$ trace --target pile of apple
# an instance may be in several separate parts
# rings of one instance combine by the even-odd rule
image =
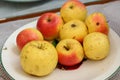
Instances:
[[[73,66],[83,61],[84,57],[85,58],[93,60],[100,60],[106,58],[106,57],[109,53],[110,45],[108,34],[109,32],[109,28],[106,20],[104,15],[103,14],[99,12],[95,12],[87,16],[87,10],[85,5],[78,0],[70,0],[66,2],[65,2],[61,8],[60,11],[60,15],[50,12],[42,14],[40,18],[37,21],[36,28],[28,28],[23,30],[19,33],[18,34],[16,39],[17,47],[19,48],[20,52],[20,59],[21,65],[24,71],[32,75],[39,76],[44,76],[50,74],[56,67],[58,63],[65,66]],[[55,45],[51,44],[54,43]]]

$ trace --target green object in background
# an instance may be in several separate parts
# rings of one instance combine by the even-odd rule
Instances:
[[[56,48],[56,44],[57,45],[59,41],[55,39],[52,41],[52,43]]]

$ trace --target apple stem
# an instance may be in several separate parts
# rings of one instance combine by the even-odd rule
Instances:
[[[40,49],[44,49],[44,45],[42,44],[37,47]]]
[[[99,23],[99,22],[97,22],[96,24],[98,27]]]
[[[73,5],[72,5],[68,8],[73,9]]]
[[[50,22],[51,20],[52,19],[48,18],[47,21]]]
[[[71,24],[71,27],[76,27],[76,25],[75,24]]]
[[[36,47],[39,49],[43,49],[44,50],[45,49],[44,45],[46,44],[40,44],[42,45],[38,44],[37,47],[36,45],[32,45],[30,46]]]
[[[64,48],[68,51],[70,49],[69,46],[64,46]]]

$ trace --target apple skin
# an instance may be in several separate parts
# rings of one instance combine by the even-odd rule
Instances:
[[[58,55],[56,50],[54,46],[50,43],[46,41],[32,41],[28,43],[23,47],[23,48],[20,54],[20,60],[22,69],[27,73],[35,76],[44,76],[48,75],[53,72],[53,71],[56,67],[58,62]]]
[[[106,58],[109,53],[110,49],[110,44],[109,37],[103,33],[99,32],[94,32],[89,34],[84,38],[83,45],[84,51],[87,58],[93,60],[100,60],[105,58],[105,56]]]
[[[69,21],[74,19],[78,19],[84,21],[87,15],[87,11],[86,7],[83,3],[78,0],[69,0],[63,4],[60,10],[60,14],[62,17],[65,23]]]
[[[79,63],[83,60],[84,56],[83,48],[81,44],[81,42],[80,44],[77,40],[73,39],[66,39],[62,40],[57,44],[56,49],[58,53],[58,62],[63,65],[66,66],[73,66]]]
[[[84,22],[83,22],[79,20],[72,20],[64,24],[60,31],[60,38],[61,40],[66,39],[70,39],[68,38],[72,39],[70,38],[75,39],[82,43],[84,38],[88,33],[87,28]]]
[[[60,28],[63,26],[63,21],[61,17],[55,13],[52,13],[48,12],[50,13],[45,13],[42,15],[41,16],[38,20],[37,23],[37,28],[43,35],[46,40],[52,40],[56,38],[58,38]]]
[[[16,43],[19,50],[21,51],[21,50],[24,46],[25,44],[33,40],[43,40],[43,35],[42,37],[41,31],[40,33],[37,29],[33,28],[29,28],[25,29],[19,32],[16,38]]]
[[[106,17],[104,16],[105,15],[99,12],[95,12],[89,15],[87,16],[89,17],[87,17],[85,22],[88,28],[89,33],[96,32],[101,32],[107,35],[108,35],[109,31],[109,26],[106,20]]]

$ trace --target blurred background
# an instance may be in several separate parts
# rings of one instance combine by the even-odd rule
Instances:
[[[2,19],[16,16],[20,16],[26,14],[37,12],[44,10],[50,10],[48,9],[58,8],[66,1],[68,0],[0,0],[0,19]],[[79,0],[84,3],[86,2],[97,1],[99,0]]]

